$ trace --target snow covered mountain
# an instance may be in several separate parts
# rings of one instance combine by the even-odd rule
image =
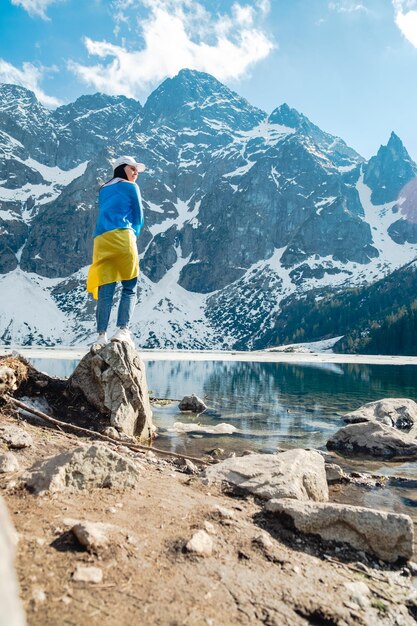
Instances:
[[[85,292],[85,279],[91,256],[98,186],[111,175],[109,159],[120,154],[131,154],[147,164],[147,171],[139,178],[147,220],[138,242],[141,261],[139,300],[132,327],[138,346],[189,348],[248,348],[265,345],[288,297],[298,299],[311,290],[328,286],[336,290],[349,286],[370,284],[417,257],[417,167],[395,133],[368,163],[340,139],[322,131],[300,113],[283,103],[268,116],[208,74],[183,69],[176,77],[166,80],[151,94],[143,107],[133,99],[95,94],[50,111],[42,107],[31,92],[14,85],[0,85],[0,341],[4,343],[52,345],[86,343],[94,332],[94,303]]]

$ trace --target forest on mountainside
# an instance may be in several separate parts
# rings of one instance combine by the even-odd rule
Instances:
[[[300,300],[291,297],[282,303],[282,311],[274,327],[270,331],[266,341],[269,346],[314,341],[326,338],[342,336],[334,348],[334,352],[352,353],[417,355],[417,268],[413,262],[371,285],[360,288],[350,288],[337,292],[326,290],[311,290]]]

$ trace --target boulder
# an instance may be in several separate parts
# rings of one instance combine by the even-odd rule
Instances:
[[[252,493],[264,499],[281,498],[292,498],[300,500],[307,500],[328,501],[328,489],[323,456],[316,452],[299,449],[292,449],[279,454],[254,454],[249,456],[229,458],[215,465],[209,466],[204,473],[205,481],[209,483],[217,481],[224,481],[235,486],[240,490]]]
[[[15,550],[18,538],[11,521],[4,501],[0,495],[0,597],[0,626],[24,626],[26,622],[24,610],[19,595],[19,588],[14,566]]]
[[[180,402],[178,406],[181,411],[191,411],[195,413],[200,413],[206,410],[207,408],[206,404],[199,397],[194,394],[190,396],[184,396]]]
[[[138,470],[134,463],[103,445],[94,444],[80,447],[49,458],[34,465],[24,478],[26,485],[38,495],[48,492],[52,493],[62,491],[68,488],[76,490],[111,487],[134,487],[140,475]]]
[[[410,516],[349,505],[332,503],[306,502],[299,502],[289,499],[274,499],[266,503],[265,509],[279,518],[287,525],[294,527],[299,532],[318,535],[324,539],[344,542],[356,549],[365,551],[385,561],[394,562],[400,559],[410,559],[413,553],[413,524]]]
[[[145,367],[138,352],[125,342],[111,342],[96,352],[89,352],[80,362],[69,380],[70,387],[83,393],[88,402],[101,413],[110,417],[110,425],[129,436],[136,436],[142,439],[151,439],[153,430],[152,417],[146,378]]]
[[[33,440],[31,436],[23,429],[18,427],[11,424],[4,424],[0,426],[0,439],[10,446],[8,447],[19,449],[29,447],[33,445]]]
[[[375,421],[385,425],[408,430],[417,422],[417,403],[410,399],[404,398],[387,398],[368,403],[360,407],[356,410],[348,413],[343,416],[344,421],[350,424],[371,421]]]
[[[19,463],[15,455],[11,452],[7,452],[5,453],[0,453],[0,473],[6,473],[18,471],[20,468]]]
[[[327,442],[327,449],[334,450],[350,455],[357,455],[374,458],[386,458],[398,460],[403,459],[407,459],[412,460],[417,459],[417,441],[410,435],[399,431],[389,426],[386,426],[377,422],[362,422],[364,423],[352,424],[342,428],[333,435]]]

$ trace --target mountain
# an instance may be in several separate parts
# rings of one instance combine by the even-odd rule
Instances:
[[[148,165],[140,180],[146,220],[138,242],[141,272],[139,302],[131,325],[139,346],[190,348],[261,348],[302,334],[306,312],[302,305],[349,290],[369,287],[417,257],[417,230],[414,217],[417,206],[417,167],[394,132],[376,156],[367,161],[340,139],[320,129],[303,114],[282,103],[269,116],[208,74],[184,69],[178,75],[161,83],[143,105],[124,96],[88,95],[50,112],[42,107],[31,92],[13,85],[0,85],[0,287],[8,303],[0,305],[0,339],[7,343],[86,343],[94,331],[94,303],[85,292],[85,278],[91,256],[98,186],[111,176],[110,159],[120,154],[131,154]],[[350,329],[337,327],[334,335],[342,335]]]

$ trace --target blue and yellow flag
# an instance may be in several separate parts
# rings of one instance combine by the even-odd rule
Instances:
[[[131,279],[139,274],[139,265],[136,239],[143,224],[143,211],[139,187],[134,183],[118,179],[114,179],[101,188],[99,194],[99,214],[94,237],[93,256],[93,262],[89,269],[87,280],[87,291],[93,294],[94,299],[98,299],[98,289],[101,285]]]

